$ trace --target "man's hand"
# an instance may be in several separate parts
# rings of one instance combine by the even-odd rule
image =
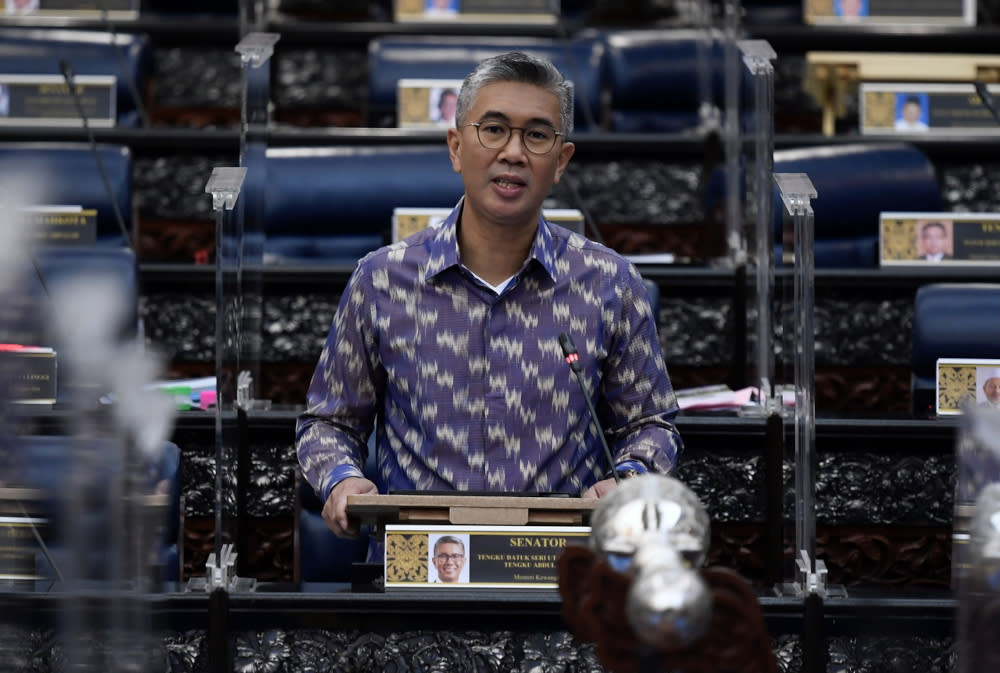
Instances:
[[[581,497],[587,499],[598,499],[608,494],[616,485],[616,481],[614,478],[610,478],[599,481],[585,491]]]
[[[328,526],[338,537],[347,538],[356,538],[359,533],[358,523],[349,521],[346,509],[348,495],[374,495],[378,493],[376,485],[372,482],[366,479],[355,477],[349,477],[339,482],[333,489],[323,508],[322,515],[324,520]]]

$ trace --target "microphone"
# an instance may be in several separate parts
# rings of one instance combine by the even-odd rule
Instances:
[[[106,195],[112,206],[115,217],[126,244],[129,248],[134,250],[130,236],[119,208],[118,202],[110,185],[110,181],[101,158],[82,103],[73,83],[73,72],[67,60],[60,59],[59,64],[60,70],[67,84],[71,96],[76,106],[78,115],[88,138],[89,144],[101,177]]]
[[[568,333],[564,332],[559,336],[559,342],[567,363],[575,374],[587,406],[591,422],[599,437],[607,460],[616,484],[620,482],[620,478],[615,468],[614,459],[606,440],[604,432],[599,421],[594,407],[584,381],[579,360],[579,354],[572,339]]]
[[[991,113],[998,123],[1000,123],[1000,114],[990,93],[987,86],[984,82],[978,81],[973,83],[977,93],[984,104]]]

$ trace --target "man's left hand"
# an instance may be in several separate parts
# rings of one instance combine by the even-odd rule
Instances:
[[[610,478],[599,481],[585,491],[581,497],[588,499],[598,499],[605,496],[607,494],[615,487],[616,483],[615,478]]]

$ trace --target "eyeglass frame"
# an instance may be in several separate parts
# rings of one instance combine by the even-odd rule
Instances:
[[[444,563],[448,561],[457,562],[465,559],[465,554],[463,553],[461,554],[435,554],[433,558],[439,562]]]
[[[478,141],[484,149],[493,150],[497,150],[501,149],[507,145],[513,135],[513,131],[517,130],[521,131],[521,143],[525,150],[530,153],[537,156],[544,156],[551,152],[554,148],[559,137],[565,137],[564,133],[547,124],[541,123],[526,127],[519,127],[513,126],[504,121],[496,119],[489,120],[465,123],[462,128],[470,126],[475,127]],[[538,127],[551,129],[555,136],[550,147],[543,152],[538,152],[530,148],[525,140],[524,135],[525,131],[529,129],[540,128]],[[496,147],[490,147],[485,144],[480,134],[481,125],[488,123],[497,124],[507,127],[508,131],[508,135],[504,142]]]

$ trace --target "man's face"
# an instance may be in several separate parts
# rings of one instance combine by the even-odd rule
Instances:
[[[442,120],[453,121],[455,117],[457,105],[457,96],[453,95],[444,95],[440,104],[440,115]]]
[[[987,380],[984,384],[984,392],[988,400],[993,403],[1000,402],[1000,377],[994,377]]]
[[[842,0],[841,6],[843,16],[857,16],[860,14],[861,6],[860,0]]]
[[[520,130],[513,130],[507,144],[498,149],[486,149],[478,140],[476,126],[448,130],[448,144],[454,171],[461,173],[467,197],[463,215],[463,223],[487,223],[503,226],[528,226],[536,222],[543,202],[554,184],[559,181],[574,150],[574,145],[558,137],[552,149],[546,154],[534,154],[525,150]],[[466,123],[489,121],[502,121],[513,127],[547,125],[562,132],[557,96],[534,85],[516,82],[497,82],[483,86],[467,112]]]
[[[927,226],[922,233],[923,244],[926,253],[935,255],[940,253],[944,250],[945,235],[940,227],[932,226]]]
[[[438,577],[441,582],[450,583],[458,582],[465,562],[464,550],[462,546],[455,543],[448,542],[437,545],[433,561]]]
[[[903,116],[906,121],[912,124],[920,120],[921,112],[921,106],[913,102],[909,102],[903,105]]]

